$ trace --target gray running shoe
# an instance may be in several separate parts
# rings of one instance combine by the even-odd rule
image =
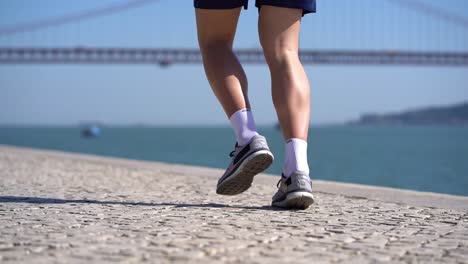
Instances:
[[[251,186],[254,176],[268,168],[272,164],[274,157],[270,151],[265,137],[258,135],[252,139],[250,143],[240,147],[236,143],[235,150],[231,152],[232,161],[223,176],[219,179],[216,192],[223,195],[237,195],[247,190]]]
[[[306,209],[314,202],[314,198],[312,194],[312,183],[309,176],[307,174],[297,171],[287,178],[283,175],[277,185],[278,189],[277,193],[273,196],[272,201],[272,207],[278,207],[288,209]]]

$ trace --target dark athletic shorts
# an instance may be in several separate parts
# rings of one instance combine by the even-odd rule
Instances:
[[[269,5],[273,6],[291,8],[302,9],[304,14],[316,12],[316,0],[256,0],[255,6],[260,9],[262,5]],[[248,0],[194,0],[194,7],[202,9],[230,9],[234,8],[243,7],[246,9],[248,8]]]

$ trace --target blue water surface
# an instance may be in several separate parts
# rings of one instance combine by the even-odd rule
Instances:
[[[310,128],[309,136],[309,164],[311,168],[311,178],[356,183],[468,196],[468,127],[432,126],[326,126]],[[100,138],[82,138],[80,127],[0,127],[0,144],[59,150],[142,160],[156,161],[223,168],[230,162],[229,153],[233,148],[235,138],[229,127],[109,127],[103,126]],[[284,142],[280,132],[273,128],[265,127],[258,130],[267,137],[275,158],[274,164],[268,169],[268,173],[280,175],[284,158]]]

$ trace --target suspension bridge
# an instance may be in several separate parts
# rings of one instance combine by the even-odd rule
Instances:
[[[422,42],[439,42],[440,46],[435,48],[425,49],[405,48],[392,49],[377,47],[370,48],[365,43],[355,45],[363,48],[352,49],[344,47],[328,48],[301,49],[300,54],[303,64],[369,65],[391,65],[468,66],[468,18],[458,14],[432,6],[429,1],[417,0],[391,0],[373,1],[360,0],[353,3],[362,6],[362,14],[369,17],[367,24],[361,27],[372,33],[364,32],[363,35],[391,35],[395,43],[399,38],[404,38],[392,24],[397,24],[399,20],[406,19],[410,22],[418,21],[417,26]],[[198,64],[202,62],[201,56],[197,48],[176,49],[172,48],[158,48],[104,47],[82,46],[66,47],[0,46],[0,64],[154,64],[165,66],[176,64]],[[116,16],[123,12],[131,12],[132,9],[152,4],[157,4],[158,0],[132,0],[61,16],[20,24],[0,27],[0,39],[15,35],[31,33],[90,20],[98,19],[105,16]],[[396,11],[389,11],[389,28],[372,28],[378,21],[370,15],[373,8],[377,8],[384,3],[391,4]],[[248,64],[261,64],[265,63],[262,51],[258,49],[238,49],[236,52],[241,62]],[[343,24],[336,22],[329,26],[323,31],[340,32],[339,28],[349,30],[350,25]],[[452,43],[458,43],[456,48],[451,48],[440,43],[445,41]],[[402,17],[402,14],[410,12],[414,17]],[[355,36],[355,38],[365,39],[367,36]],[[453,32],[448,34],[447,28]]]

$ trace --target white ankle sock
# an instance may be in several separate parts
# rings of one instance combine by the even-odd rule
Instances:
[[[307,141],[297,138],[291,138],[286,141],[285,154],[285,161],[283,169],[283,173],[285,177],[289,177],[293,172],[298,171],[303,172],[309,174],[309,169],[307,157]]]
[[[238,145],[241,146],[245,145],[250,142],[250,141],[254,136],[258,135],[255,124],[252,112],[247,109],[241,109],[236,112],[229,118],[232,126],[234,130]]]

